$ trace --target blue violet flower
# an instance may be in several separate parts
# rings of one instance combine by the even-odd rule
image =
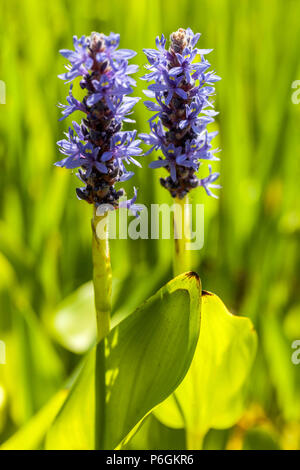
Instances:
[[[110,204],[115,208],[124,207],[124,203],[119,204],[119,198],[125,194],[123,189],[116,190],[114,184],[128,180],[135,174],[127,169],[127,165],[132,164],[141,166],[136,157],[141,156],[143,150],[139,147],[141,140],[136,139],[136,131],[122,131],[123,122],[135,123],[132,119],[128,118],[139,98],[131,98],[127,96],[132,93],[136,82],[130,75],[137,71],[137,65],[128,65],[128,60],[137,55],[134,51],[126,49],[118,49],[120,38],[118,34],[112,33],[108,36],[93,32],[90,37],[73,38],[74,50],[61,50],[60,53],[71,63],[66,66],[67,72],[58,77],[69,83],[76,78],[81,76],[80,87],[87,91],[82,101],[78,101],[73,95],[71,83],[66,105],[59,104],[64,119],[75,111],[86,113],[80,124],[74,121],[68,131],[65,139],[58,141],[59,150],[66,157],[55,164],[70,169],[79,168],[77,176],[86,185],[76,189],[79,198],[97,206],[101,204]],[[125,203],[135,214],[139,208],[135,204],[137,194],[134,188],[134,197]]]
[[[149,72],[142,78],[151,83],[144,92],[147,97],[156,99],[145,101],[145,106],[155,113],[149,120],[151,133],[139,135],[147,145],[151,146],[146,155],[155,150],[160,150],[162,154],[159,159],[150,163],[150,168],[157,168],[164,167],[171,175],[160,180],[162,186],[169,190],[172,196],[182,199],[190,190],[198,186],[202,186],[208,195],[215,197],[210,188],[221,188],[215,183],[220,173],[213,173],[209,164],[209,175],[201,179],[197,176],[200,166],[204,163],[200,160],[209,161],[220,160],[214,155],[220,149],[212,149],[211,141],[218,132],[208,132],[207,125],[214,121],[214,116],[219,113],[214,111],[211,98],[215,90],[213,84],[221,79],[213,72],[208,72],[210,65],[205,57],[212,49],[199,49],[195,47],[201,34],[195,34],[189,28],[179,30],[171,35],[169,49],[165,49],[166,43],[165,35],[156,38],[157,49],[144,49],[149,63],[146,67]],[[197,55],[201,60],[195,62]]]

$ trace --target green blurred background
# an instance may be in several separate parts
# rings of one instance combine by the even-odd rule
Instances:
[[[300,3],[296,0],[112,0],[106,2],[99,0],[1,0],[0,33],[0,79],[6,83],[6,104],[0,104],[0,338],[6,345],[6,365],[0,365],[0,442],[6,439],[38,410],[61,385],[74,368],[93,339],[94,330],[91,279],[92,275],[90,219],[91,207],[75,197],[77,178],[68,171],[52,166],[60,158],[56,145],[71,120],[59,122],[58,102],[64,102],[69,87],[56,77],[63,71],[64,60],[58,53],[59,48],[72,48],[72,35],[87,35],[92,31],[121,33],[121,47],[136,49],[139,55],[132,61],[143,67],[145,60],[142,49],[154,46],[155,37],[163,32],[167,36],[180,27],[190,27],[196,32],[201,32],[200,47],[215,49],[208,58],[223,81],[217,84],[216,109],[220,112],[215,126],[221,132],[215,144],[222,147],[221,162],[213,165],[221,174],[220,200],[209,199],[201,189],[194,191],[193,202],[205,204],[205,244],[202,250],[193,254],[193,268],[199,272],[204,288],[217,293],[234,313],[246,315],[252,319],[259,334],[259,350],[249,383],[247,407],[241,422],[230,430],[210,432],[205,441],[206,448],[300,448],[300,367],[292,364],[292,342],[300,337],[300,306],[299,255],[300,217],[299,198],[300,106],[292,103],[292,82],[300,78]],[[121,318],[171,277],[172,242],[165,240],[114,240],[111,245],[114,280],[114,316]],[[161,172],[147,169],[151,157],[145,157],[143,167],[125,187],[130,197],[133,183],[139,190],[139,202],[147,204],[170,202],[169,194],[157,183]],[[154,419],[147,424],[151,432],[153,448],[180,446],[181,433],[164,431]],[[149,114],[141,102],[134,108],[139,132],[147,131]],[[140,81],[133,95],[141,97],[144,83]]]

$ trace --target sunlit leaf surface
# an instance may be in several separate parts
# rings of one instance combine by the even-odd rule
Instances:
[[[75,353],[80,354],[86,352],[95,343],[96,337],[96,326],[93,283],[89,282],[83,285],[61,302],[57,309],[50,312],[46,317],[46,321],[49,331],[55,340],[67,349]],[[161,282],[163,278],[164,272],[162,269],[156,270],[143,269],[131,276],[113,280],[113,299],[112,326],[116,325],[138,307],[141,302],[154,292]]]
[[[155,415],[167,426],[179,428],[186,428],[189,448],[200,448],[204,436],[210,428],[227,428],[233,425],[241,415],[244,403],[243,389],[252,365],[256,348],[256,335],[249,319],[230,314],[223,303],[216,295],[203,291],[202,298],[202,305],[201,328],[199,340],[190,370],[181,384],[173,395],[169,398],[154,411]]]
[[[102,423],[103,431],[103,448],[114,449],[147,413],[166,398],[179,384],[185,375],[193,357],[199,333],[200,315],[200,280],[193,272],[176,278],[161,289],[131,315],[114,328],[108,336],[106,345],[106,407]],[[95,358],[95,348],[87,357],[87,363],[70,393],[69,397],[50,430],[47,439],[47,448],[56,449],[94,449]]]

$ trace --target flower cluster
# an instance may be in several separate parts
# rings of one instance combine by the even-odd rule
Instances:
[[[152,146],[146,155],[155,150],[160,150],[164,156],[150,163],[151,168],[165,167],[170,175],[160,180],[162,185],[169,190],[173,197],[183,198],[193,187],[202,186],[208,195],[214,196],[210,189],[221,187],[214,183],[220,174],[213,173],[209,164],[209,175],[200,180],[196,175],[204,160],[212,161],[219,159],[214,155],[219,149],[212,150],[211,141],[217,132],[208,132],[206,128],[208,124],[214,121],[215,112],[210,98],[215,92],[213,84],[221,79],[212,71],[208,71],[210,65],[204,56],[212,50],[199,49],[195,47],[201,34],[194,34],[190,28],[180,29],[171,35],[169,49],[165,49],[166,43],[165,35],[156,38],[157,49],[144,49],[149,63],[146,67],[149,72],[142,78],[151,83],[144,92],[149,98],[155,98],[156,101],[145,101],[145,106],[156,113],[149,120],[151,133],[139,135],[147,145]],[[195,62],[196,56],[200,56],[200,62]]]
[[[86,114],[79,125],[73,120],[73,127],[65,134],[66,138],[58,142],[61,154],[66,155],[64,159],[56,163],[57,166],[65,167],[70,169],[79,168],[77,176],[86,186],[77,189],[78,197],[97,206],[101,204],[109,204],[116,208],[123,204],[118,200],[124,193],[123,189],[116,191],[115,183],[127,180],[134,174],[126,169],[126,165],[130,163],[141,166],[135,157],[141,155],[142,151],[139,146],[141,141],[136,139],[136,131],[124,132],[122,128],[122,122],[136,122],[128,118],[138,99],[128,97],[136,83],[130,75],[137,71],[137,65],[128,65],[128,60],[136,55],[134,51],[126,49],[118,49],[120,38],[118,34],[112,33],[108,36],[94,32],[90,37],[73,38],[75,50],[61,50],[60,53],[71,63],[66,66],[67,72],[58,77],[69,83],[76,78],[81,77],[80,86],[87,92],[82,101],[78,101],[73,95],[71,83],[67,104],[59,104],[63,115],[61,120],[78,110]],[[134,198],[125,204],[134,211],[136,196],[136,189]]]

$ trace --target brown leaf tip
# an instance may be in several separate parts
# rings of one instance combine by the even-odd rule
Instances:
[[[212,296],[213,294],[205,290],[202,290],[202,296]]]
[[[198,281],[200,281],[200,277],[199,276],[196,272],[191,271],[187,273],[186,276],[188,279],[193,278],[194,278]]]

